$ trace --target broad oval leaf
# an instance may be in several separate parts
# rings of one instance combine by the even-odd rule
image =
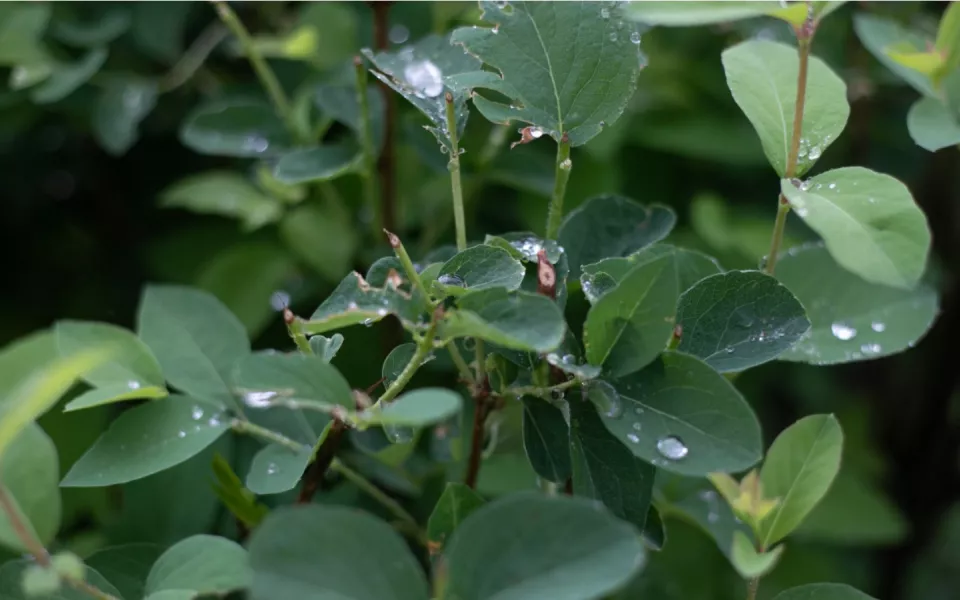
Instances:
[[[430,597],[426,580],[420,566],[410,552],[405,542],[388,524],[353,508],[312,505],[281,508],[272,513],[254,533],[249,544],[250,560],[253,570],[253,584],[249,596],[255,600],[305,600],[309,598],[339,598],[353,600],[425,600]],[[375,576],[371,576],[370,564],[377,565]]]
[[[312,447],[304,446],[299,452],[295,452],[288,448],[274,444],[269,444],[258,451],[254,456],[245,480],[246,487],[256,495],[269,495],[282,493],[293,489],[300,480],[312,457]]]
[[[35,423],[31,422],[22,429],[0,459],[0,482],[13,502],[21,520],[44,545],[50,544],[59,530],[61,517],[61,499],[59,487],[59,461],[56,447],[48,435]],[[30,548],[24,547],[6,512],[1,512],[0,517],[0,544],[19,552],[30,552]]]
[[[264,103],[246,100],[229,100],[200,105],[189,114],[180,128],[180,141],[196,153],[244,158],[261,158],[275,156],[288,150],[292,145],[288,131],[271,106]]]
[[[521,292],[506,293],[503,289],[489,289],[465,295],[459,301],[459,309],[446,311],[439,327],[439,337],[445,341],[463,337],[479,338],[509,349],[545,353],[554,350],[563,342],[566,328],[563,316],[555,302],[545,296]]]
[[[753,465],[762,457],[762,443],[759,424],[755,415],[736,388],[723,376],[695,357],[675,352],[665,352],[657,360],[640,371],[612,382],[620,397],[622,411],[619,416],[601,416],[606,427],[637,456],[661,468],[684,475],[703,476],[712,472],[738,472]]]
[[[541,478],[561,485],[571,476],[570,429],[560,409],[539,398],[522,397],[524,408],[522,423],[522,436],[524,449],[532,467]]]
[[[776,275],[796,296],[806,309],[807,316],[811,322],[811,329],[794,347],[781,355],[779,359],[816,364],[830,364],[873,359],[897,353],[911,347],[924,336],[932,324],[938,312],[937,291],[924,283],[910,291],[866,282],[854,276],[835,262],[822,243],[793,248],[783,255],[777,263]]]
[[[477,510],[461,524],[448,543],[444,558],[449,579],[446,589],[447,596],[467,600],[547,598],[554,600],[579,600],[601,597],[623,585],[641,565],[644,550],[635,528],[617,519],[591,501],[562,496],[550,497],[537,494],[521,493],[504,497]]]
[[[445,78],[459,74],[478,70],[481,62],[452,45],[449,36],[430,35],[413,44],[407,45],[395,53],[382,52],[375,54],[364,48],[363,53],[378,70],[371,72],[381,81],[405,98],[429,119],[432,125],[424,127],[432,133],[448,153],[453,151],[446,120],[445,92],[452,93],[458,137],[463,131],[467,121],[468,112],[466,107],[467,91],[462,88],[447,85]]]
[[[494,288],[503,288],[509,291],[517,290],[523,281],[525,270],[523,264],[503,248],[485,245],[477,245],[460,252],[442,265],[435,285],[448,295],[462,295],[472,291]]]
[[[135,384],[125,383],[109,385],[92,389],[75,398],[64,406],[64,412],[68,412],[90,408],[107,404],[143,399],[159,399],[167,396],[169,392],[166,388],[154,386],[140,387]]]
[[[431,545],[431,554],[442,548],[446,540],[469,515],[486,503],[485,499],[472,489],[464,484],[449,481],[437,502],[429,518],[427,528],[427,537]]]
[[[680,296],[677,309],[677,325],[683,328],[678,350],[697,356],[719,372],[741,371],[774,359],[793,346],[810,327],[804,308],[790,290],[773,277],[757,271],[730,271],[704,279]]]
[[[843,433],[834,415],[814,415],[797,421],[778,436],[767,453],[760,475],[763,492],[766,497],[779,499],[779,503],[760,524],[760,541],[766,549],[785,537],[796,528],[823,497],[839,471],[843,440]]]
[[[159,401],[146,403],[128,410],[118,417],[83,456],[74,464],[61,483],[62,487],[100,487],[133,481],[164,470],[186,461],[217,440],[229,428],[220,408],[186,396],[173,395]]]
[[[356,168],[358,159],[358,150],[355,144],[349,143],[338,143],[299,149],[288,152],[279,157],[274,167],[273,174],[277,180],[288,185],[293,185],[314,182],[328,181],[349,173]]]
[[[671,26],[694,26],[721,23],[775,14],[787,9],[785,2],[767,1],[735,1],[726,0],[721,2],[713,1],[685,1],[681,2],[655,1],[632,2],[625,14],[631,19],[652,25]],[[804,17],[806,13],[805,7],[803,13]]]
[[[164,190],[160,200],[161,206],[181,208],[200,214],[213,214],[236,219],[242,222],[245,229],[251,231],[277,220],[282,216],[283,207],[281,203],[258,189],[244,177],[233,171],[209,171],[204,173],[193,175],[181,180]]]
[[[907,124],[910,135],[916,144],[925,149],[932,152],[951,146],[960,145],[960,124],[943,102],[935,98],[923,97],[916,101],[911,107],[907,116]]]
[[[141,299],[138,316],[138,332],[140,337],[150,348],[160,364],[166,378],[173,386],[188,394],[222,403],[230,400],[230,377],[235,362],[250,353],[250,346],[244,326],[222,303],[209,293],[187,287],[151,285],[146,288]]]
[[[652,465],[636,456],[605,427],[593,405],[589,402],[573,400],[570,405],[571,430],[570,441],[570,451],[573,463],[573,489],[576,494],[600,501],[616,516],[632,524],[643,532],[650,511],[654,480],[656,470]]]
[[[581,277],[581,287],[588,301],[593,305],[605,294],[614,288],[633,268],[660,256],[667,255],[671,258],[678,293],[682,293],[706,277],[723,272],[722,268],[716,259],[697,251],[665,244],[657,244],[625,258],[617,257],[604,259],[595,263],[583,265]]]
[[[815,583],[789,589],[775,596],[774,600],[877,600],[846,584],[832,583]]]
[[[676,215],[670,208],[656,204],[645,206],[623,196],[605,195],[589,199],[566,216],[559,230],[558,239],[569,259],[571,278],[579,277],[582,266],[611,257],[626,257],[665,238],[675,226]]]
[[[735,100],[756,130],[771,166],[782,177],[786,174],[793,133],[799,64],[797,49],[777,42],[752,40],[737,45],[724,51],[721,56],[728,84]],[[795,176],[801,175],[810,169],[825,150],[842,132],[849,116],[850,109],[844,82],[819,58],[810,56],[808,68],[806,97]]]
[[[636,371],[651,363],[664,348],[674,327],[678,290],[671,256],[663,255],[636,266],[618,283],[617,287],[603,295],[588,312],[584,328],[584,343],[587,360],[594,365],[603,365],[604,371],[615,377]]]
[[[918,32],[906,29],[894,20],[866,12],[860,12],[854,15],[854,29],[861,42],[874,57],[924,96],[936,98],[938,94],[931,78],[894,60],[885,50],[900,43],[919,51],[925,51],[932,44],[933,40]]]
[[[234,590],[245,589],[251,584],[252,574],[248,561],[247,551],[237,543],[222,537],[207,535],[195,535],[179,542],[168,549],[156,561],[150,571],[146,580],[145,591],[147,595],[169,590],[190,590],[199,595],[217,594],[222,595]]]
[[[389,282],[381,288],[375,287],[366,281],[359,273],[353,272],[346,277],[330,295],[301,326],[309,334],[321,333],[357,324],[372,324],[392,314],[407,324],[413,326],[419,322],[425,308],[425,299],[393,286]]]
[[[112,324],[70,320],[57,322],[55,332],[58,350],[61,356],[69,356],[92,346],[102,346],[111,350],[108,359],[97,367],[83,375],[84,380],[94,386],[107,386],[115,384],[124,384],[131,390],[149,386],[164,387],[164,379],[159,365],[147,346],[130,331]]]
[[[443,388],[422,388],[404,393],[394,400],[382,406],[378,412],[370,414],[372,418],[379,423],[397,426],[420,427],[440,422],[460,412],[462,408],[463,398],[456,392]]]
[[[246,405],[254,409],[265,408],[272,406],[284,406],[285,401],[294,401],[310,403],[329,409],[338,406],[351,410],[355,407],[350,385],[337,369],[318,356],[299,354],[284,354],[269,351],[250,354],[236,362],[231,379],[234,391],[239,394]]]
[[[930,231],[924,214],[915,203],[907,187],[895,178],[860,167],[847,167],[825,172],[805,181],[798,187],[789,180],[781,180],[781,190],[797,214],[824,239],[827,249],[841,266],[870,282],[901,288],[914,288],[924,271],[931,242]]]

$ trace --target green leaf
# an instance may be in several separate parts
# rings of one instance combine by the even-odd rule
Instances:
[[[138,316],[138,330],[140,338],[149,346],[158,360],[168,381],[183,392],[223,404],[232,402],[229,380],[235,362],[250,353],[250,347],[244,327],[234,315],[209,293],[181,286],[165,286],[151,285],[146,288],[141,299]]]
[[[161,194],[160,203],[164,207],[181,208],[200,214],[213,214],[240,220],[246,231],[252,231],[281,218],[283,208],[281,203],[260,191],[244,177],[234,171],[209,171],[182,179],[168,188]]]
[[[952,68],[960,66],[960,6],[955,3],[951,3],[947,7],[944,12],[939,23],[935,45],[936,49],[940,51],[944,57],[944,61],[948,68]]]
[[[413,44],[405,46],[396,53],[386,52],[373,53],[368,49],[361,50],[378,70],[370,70],[378,79],[405,98],[430,120],[431,125],[424,127],[432,133],[448,153],[454,151],[446,123],[445,91],[452,94],[458,137],[463,131],[467,122],[468,111],[466,106],[467,90],[449,85],[444,79],[462,73],[476,71],[480,68],[480,61],[452,45],[450,36],[430,35]]]
[[[263,158],[276,156],[289,150],[292,146],[289,134],[272,107],[262,102],[239,99],[216,102],[200,105],[188,115],[180,129],[180,140],[187,147],[201,154],[247,158]]]
[[[246,489],[228,461],[219,454],[215,454],[211,463],[216,481],[213,485],[213,490],[217,497],[237,520],[252,529],[258,526],[269,511],[267,507],[259,503],[256,497],[250,490]]]
[[[358,164],[358,149],[354,143],[337,143],[293,150],[280,156],[275,165],[273,174],[276,179],[286,184],[291,185],[332,180],[349,173],[356,169]]]
[[[361,113],[357,98],[357,93],[355,85],[322,84],[314,88],[314,102],[317,108],[325,115],[347,126],[357,134],[361,134]],[[374,146],[378,155],[383,143],[385,123],[385,109],[383,97],[378,88],[374,86],[368,86],[367,96]]]
[[[48,435],[34,422],[26,425],[14,439],[0,460],[0,483],[11,498],[21,520],[45,546],[51,543],[59,530],[61,518],[61,500],[59,486],[59,462],[56,447]],[[29,552],[17,534],[6,512],[1,512],[0,517],[0,544],[18,552]]]
[[[110,583],[114,585],[123,599],[141,598],[145,596],[144,587],[152,565],[163,552],[163,547],[155,544],[145,543],[138,543],[109,547],[97,551],[85,560],[88,567],[102,574]]]
[[[120,383],[107,385],[90,390],[71,400],[64,408],[64,412],[69,412],[115,403],[143,399],[159,399],[167,396],[169,392],[165,387],[149,386],[141,387],[137,386],[131,387],[131,383]]]
[[[706,278],[680,296],[677,308],[677,324],[683,328],[678,350],[697,356],[719,372],[741,371],[772,360],[793,346],[810,328],[804,308],[788,289],[773,277],[757,271],[731,271]]]
[[[625,375],[643,368],[656,358],[666,344],[673,330],[678,292],[671,256],[665,255],[653,259],[634,268],[620,281],[617,287],[603,295],[588,312],[584,328],[584,345],[589,364],[603,365],[605,371],[613,376]]]
[[[314,505],[281,508],[273,512],[253,534],[249,546],[250,560],[254,573],[250,596],[252,600],[304,600],[308,598],[340,598],[354,600],[425,600],[430,597],[423,572],[402,538],[388,524],[353,508]],[[370,565],[378,565],[372,572]]]
[[[246,477],[245,484],[250,491],[258,495],[271,495],[286,492],[296,487],[312,457],[312,447],[306,446],[299,452],[294,452],[288,448],[274,444],[270,444],[262,448],[255,454]]]
[[[833,415],[813,415],[799,420],[781,433],[776,439],[767,453],[760,475],[764,496],[771,498],[779,498],[779,503],[761,523],[760,539],[764,547],[769,547],[795,530],[809,513],[824,496],[839,471],[843,440],[843,435],[839,424]]]
[[[355,406],[350,385],[337,369],[318,356],[299,354],[284,354],[268,351],[251,354],[237,361],[231,378],[232,388],[242,396],[244,404],[255,409],[266,408],[273,405],[283,406],[285,401],[296,401],[310,403],[331,409],[337,405],[352,411]]]
[[[309,343],[314,355],[319,357],[325,362],[330,363],[337,354],[343,343],[344,339],[342,335],[338,333],[328,338],[321,335],[314,335],[309,338]]]
[[[558,239],[569,259],[572,278],[579,277],[582,266],[610,257],[626,257],[665,238],[676,224],[676,214],[667,207],[655,204],[646,207],[625,197],[613,195],[605,195],[589,199],[566,216],[559,230]]]
[[[651,505],[647,515],[645,524],[641,534],[643,540],[647,547],[656,551],[661,551],[666,543],[667,537],[666,530],[660,513],[656,507]]]
[[[377,412],[370,415],[376,422],[390,425],[418,427],[425,426],[440,422],[460,412],[463,402],[461,396],[454,391],[442,388],[423,388],[406,392],[391,402],[386,404]]]
[[[280,223],[280,235],[289,249],[326,280],[332,282],[339,281],[345,272],[350,270],[359,241],[357,233],[347,216],[323,206],[312,203],[308,203],[286,212]]]
[[[785,8],[785,3],[772,1],[735,1],[686,1],[682,2],[648,1],[631,3],[626,14],[628,18],[652,25],[673,26],[685,27],[721,23],[775,14]]]
[[[463,484],[449,481],[437,502],[429,518],[427,528],[427,537],[431,545],[431,555],[441,548],[447,539],[467,517],[485,504],[485,500],[471,488]]]
[[[860,167],[847,167],[825,172],[805,181],[798,188],[789,180],[781,180],[781,190],[797,214],[813,229],[822,236],[830,253],[841,266],[870,282],[903,288],[914,288],[924,271],[931,241],[926,217],[915,203],[907,187],[895,178]]]
[[[118,5],[109,5],[103,8],[97,7],[85,13],[74,14],[70,16],[60,15],[53,22],[50,33],[58,40],[66,44],[79,47],[89,47],[106,45],[121,36],[130,28],[131,22],[129,7]]]
[[[0,352],[0,400],[5,400],[22,382],[27,380],[31,375],[52,361],[58,356],[55,335],[50,330],[39,330],[17,339],[4,346]]]
[[[489,72],[472,73],[456,82],[458,86],[487,88],[509,97],[509,106],[477,95],[473,97],[474,104],[487,119],[499,123],[522,121],[538,128],[559,142],[564,134],[573,146],[584,144],[618,119],[635,91],[639,71],[646,61],[640,51],[640,36],[636,25],[623,22],[620,7],[601,8],[593,2],[575,2],[548,4],[533,2],[500,3],[484,0],[480,3],[483,20],[491,24],[491,28],[470,27],[454,30],[451,40],[499,71],[500,76]],[[609,18],[601,18],[605,11]]]
[[[39,596],[33,596],[24,591],[22,583],[25,573],[37,565],[33,559],[20,559],[6,562],[0,568],[0,597],[4,600],[90,600],[91,596],[87,593],[64,585],[56,593]],[[86,569],[85,581],[102,591],[120,599],[120,595],[116,588],[99,573],[89,566]]]
[[[529,263],[538,264],[538,253],[543,250],[548,261],[555,265],[561,260],[564,250],[556,241],[543,239],[531,232],[524,231],[506,233],[499,236],[487,235],[485,239],[484,244],[505,249],[515,258]]]
[[[83,379],[93,386],[106,386],[114,384],[125,384],[130,391],[144,386],[164,387],[164,379],[159,365],[147,346],[129,330],[110,324],[97,322],[64,320],[57,322],[54,329],[58,351],[62,357],[67,357],[91,347],[100,346],[111,349],[108,360],[83,375]]]
[[[392,314],[405,323],[412,326],[420,322],[425,306],[424,299],[391,286],[389,282],[382,288],[373,287],[357,271],[349,274],[316,310],[308,321],[303,322],[302,326],[307,333],[312,334],[322,333],[356,324],[372,324]]]
[[[523,400],[522,434],[524,450],[529,461],[535,472],[543,479],[562,485],[571,475],[570,438],[568,425],[561,410],[542,399],[526,397]]]
[[[87,452],[74,464],[61,483],[62,487],[100,487],[133,481],[164,470],[186,461],[217,440],[229,427],[220,408],[185,396],[173,395],[160,401],[146,403],[126,411],[114,421]]]
[[[245,589],[251,584],[252,576],[246,550],[237,543],[222,537],[207,535],[195,535],[179,542],[164,552],[157,560],[151,569],[147,578],[145,590],[148,595],[167,590],[190,590],[200,594],[213,594],[222,595],[234,590]]]
[[[960,145],[960,122],[957,121],[943,102],[935,98],[927,97],[922,97],[911,106],[907,116],[907,126],[911,137],[917,145],[932,152],[951,146]]]
[[[155,107],[159,93],[156,81],[138,79],[130,77],[112,81],[102,90],[94,108],[93,119],[93,133],[100,145],[108,152],[114,155],[122,155],[135,144],[139,136],[139,124]]]
[[[40,104],[45,104],[59,101],[67,97],[89,80],[100,70],[107,58],[107,48],[97,48],[92,50],[75,63],[55,67],[49,78],[30,92],[32,100]]]
[[[934,98],[938,96],[932,81],[928,76],[898,63],[885,52],[887,48],[898,43],[906,43],[918,51],[926,50],[933,41],[926,38],[923,34],[906,29],[893,20],[865,12],[860,12],[854,16],[854,29],[861,42],[874,57],[923,95]]]
[[[417,344],[413,343],[405,343],[398,346],[394,347],[388,355],[383,364],[381,373],[384,380],[384,386],[388,387],[396,380],[415,354],[417,349]]]
[[[762,444],[759,425],[753,412],[740,394],[727,379],[695,357],[675,352],[665,352],[654,362],[641,371],[612,382],[620,396],[623,409],[618,416],[600,416],[607,428],[637,456],[661,468],[684,475],[703,476],[712,472],[737,472],[754,465],[762,456]]]
[[[852,275],[834,261],[822,243],[794,248],[782,256],[777,265],[777,276],[806,308],[812,328],[794,347],[780,356],[781,360],[823,364],[832,364],[877,358],[897,353],[913,346],[930,328],[938,312],[938,293],[930,286],[923,284],[912,290],[904,290],[866,282]]]
[[[544,296],[522,292],[506,293],[502,288],[479,291],[460,297],[458,310],[446,311],[439,327],[439,338],[444,341],[465,337],[479,338],[509,349],[545,353],[554,350],[563,342],[566,326],[561,312],[554,301]]]
[[[190,18],[194,5],[158,5],[148,3],[133,5],[131,39],[144,54],[166,64],[173,64],[182,53],[184,46],[184,32],[190,24]]]
[[[904,541],[909,531],[909,522],[892,501],[884,493],[880,487],[847,470],[841,470],[825,496],[807,516],[801,525],[791,535],[796,538],[845,546],[894,545]]]
[[[731,562],[743,579],[759,578],[768,573],[773,569],[783,552],[784,545],[778,546],[767,552],[760,552],[755,548],[753,543],[744,532],[739,530],[734,532],[731,556]]]
[[[876,600],[865,594],[846,584],[830,583],[815,583],[792,588],[777,595],[773,600]]]
[[[595,408],[588,402],[573,400],[570,404],[571,434],[570,450],[573,462],[573,489],[576,494],[600,501],[615,515],[643,531],[651,506],[651,499],[656,468],[637,457],[605,427]]]
[[[660,497],[658,505],[665,517],[676,516],[685,521],[693,523],[709,535],[722,553],[728,560],[732,560],[732,544],[735,533],[739,531],[752,535],[751,530],[736,517],[727,502],[708,484],[704,487],[702,480],[694,486],[688,485],[691,480],[686,478],[680,479],[675,476],[661,472],[657,480],[658,489],[654,494]],[[679,491],[668,489],[679,479],[682,485]]]
[[[759,137],[770,164],[781,177],[785,176],[792,140],[799,66],[798,49],[777,42],[753,40],[738,44],[724,51],[722,57],[728,85],[736,102],[752,124]],[[850,110],[844,82],[819,58],[812,55],[809,59],[806,96],[803,113],[803,121],[795,177],[805,173],[844,129]]]
[[[51,5],[27,3],[20,4],[4,3],[0,11],[0,64],[11,66],[27,63],[37,63],[49,60],[46,49],[42,46],[42,37],[49,23],[52,10]]]
[[[668,255],[672,262],[672,268],[678,292],[682,292],[689,289],[695,284],[705,278],[723,271],[716,259],[700,252],[665,244],[657,244],[626,258],[608,258],[595,263],[583,265],[583,271],[581,275],[581,286],[588,301],[594,304],[606,293],[613,289],[627,274],[639,265],[661,256]]]
[[[511,598],[549,598],[553,600],[578,600],[601,597],[623,585],[642,564],[644,550],[635,528],[617,519],[591,501],[567,497],[547,497],[539,494],[517,493],[492,502],[477,510],[461,524],[448,543],[445,557],[449,579],[445,597],[472,600]]]
[[[525,270],[520,261],[513,257],[503,248],[485,245],[477,245],[460,252],[445,263],[441,268],[435,285],[448,295],[462,295],[469,292],[493,288],[504,288],[509,291],[517,290],[523,281]]]

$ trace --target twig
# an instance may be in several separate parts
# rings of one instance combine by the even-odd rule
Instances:
[[[398,236],[387,230],[384,230],[389,242],[413,287],[420,293],[426,302],[430,302],[430,297],[407,251]]]
[[[469,366],[461,354],[454,341],[450,341],[446,347],[465,382],[471,386],[475,385],[475,380]]]
[[[301,353],[308,355],[312,355],[314,353],[305,334],[300,326],[300,322],[289,308],[285,308],[283,312],[283,318],[289,335],[294,341]]]
[[[283,446],[295,452],[302,452],[310,450],[309,446],[298,442],[281,434],[255,424],[249,421],[234,419],[230,424],[231,428],[236,432],[242,434],[248,434],[266,441]]]
[[[401,372],[380,397],[370,410],[374,411],[382,405],[390,402],[400,394],[433,349],[436,328],[443,311],[442,306],[438,306],[434,311],[429,327],[422,337],[417,342],[417,347],[414,354]]]
[[[377,236],[381,227],[382,206],[378,206],[377,197],[377,183],[375,167],[375,152],[372,129],[372,120],[369,106],[367,76],[367,70],[360,56],[356,56],[354,60],[356,95],[360,113],[360,138],[363,157],[363,168],[362,179],[364,203],[370,214],[370,218],[373,235]]]
[[[460,163],[457,125],[452,92],[445,92],[446,121],[447,131],[451,142],[450,159],[448,164],[451,180],[454,219],[456,232],[456,239],[458,251],[466,250],[466,230],[460,168]]]
[[[483,443],[486,419],[489,413],[489,390],[486,379],[480,379],[476,385],[474,395],[474,412],[470,451],[465,479],[465,484],[475,490],[478,479],[482,460]]]
[[[568,135],[564,133],[558,146],[556,161],[555,178],[555,186],[549,208],[546,231],[546,239],[555,240],[559,231],[563,215],[563,205],[566,188],[572,168],[572,163],[570,159],[570,145]]]
[[[409,526],[411,530],[415,532],[419,542],[425,545],[427,537],[425,533],[412,515],[402,507],[399,503],[357,472],[347,466],[339,459],[334,458],[330,465],[330,469],[340,474],[382,505],[402,522]]]
[[[220,22],[214,22],[202,31],[178,61],[161,80],[158,87],[162,93],[171,92],[186,83],[197,71],[203,64],[212,52],[227,36],[229,32]]]
[[[760,580],[759,578],[754,578],[748,581],[747,600],[755,600],[757,596]]]
[[[392,231],[397,230],[396,209],[395,166],[394,150],[395,146],[396,116],[396,108],[392,91],[381,81],[379,85],[384,100],[385,112],[385,120],[383,148],[378,160],[377,165],[380,180],[381,226]],[[375,45],[379,52],[389,50],[389,13],[393,1],[381,1],[368,2],[373,12],[373,31]]]
[[[346,424],[335,418],[330,426],[330,430],[325,438],[316,450],[314,459],[302,477],[301,489],[296,502],[301,504],[311,502],[315,494],[319,488],[327,471],[335,460],[336,453],[339,449],[343,435],[347,428]]]

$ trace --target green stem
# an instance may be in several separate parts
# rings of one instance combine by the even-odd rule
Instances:
[[[300,352],[307,355],[314,354],[306,335],[303,331],[300,324],[301,322],[293,313],[289,308],[285,308],[283,312],[284,321],[287,327],[288,335],[292,338]]]
[[[756,600],[757,595],[759,586],[760,578],[754,578],[748,581],[748,585],[747,600]]]
[[[450,159],[448,164],[451,180],[456,237],[458,251],[466,250],[466,230],[460,168],[460,164],[457,126],[453,96],[449,91],[445,95],[446,117],[446,124],[451,143]]]
[[[230,424],[231,428],[237,433],[250,435],[261,439],[265,441],[283,446],[297,453],[312,450],[311,446],[306,445],[295,441],[281,434],[255,424],[249,421],[234,419]]]
[[[347,466],[339,458],[334,458],[330,465],[330,469],[338,473],[382,505],[390,512],[414,531],[421,543],[426,543],[426,535],[417,522],[415,518],[396,501],[360,474]]]
[[[782,243],[787,217],[790,211],[790,206],[785,197],[781,194],[779,197],[778,209],[775,221],[770,248],[764,268],[764,272],[770,275],[774,274],[776,264]]]
[[[291,104],[271,68],[255,46],[249,33],[235,13],[224,0],[214,0],[213,2],[219,17],[239,41],[242,49],[270,98],[278,115],[283,121],[289,130],[295,137],[299,137]]]
[[[360,136],[362,149],[363,167],[362,179],[364,203],[371,216],[371,226],[374,237],[378,236],[381,226],[381,215],[379,214],[378,203],[376,160],[371,118],[368,95],[367,71],[361,57],[354,57],[356,96],[360,112]]]
[[[475,384],[474,376],[470,369],[468,364],[463,357],[456,345],[454,341],[450,341],[446,346],[450,354],[452,359],[462,376],[471,386]]]
[[[164,93],[170,92],[186,83],[198,70],[213,50],[225,39],[229,32],[222,24],[214,22],[201,32],[196,39],[171,69],[160,81],[158,86],[160,91]]]
[[[481,386],[486,378],[485,366],[485,353],[484,344],[482,340],[478,338],[475,338],[475,357],[476,365],[475,363],[476,375],[476,385]]]
[[[546,239],[553,240],[557,238],[563,215],[563,205],[566,188],[572,168],[570,157],[570,145],[567,135],[564,134],[558,146],[556,162],[555,183],[553,194],[549,208],[546,233]]]
[[[429,302],[430,297],[407,251],[398,236],[388,231],[384,230],[388,238],[389,242],[400,262],[408,278],[411,282],[416,290],[421,294],[425,301]]]
[[[578,385],[582,385],[584,382],[577,378],[576,378],[551,386],[532,386],[512,387],[507,389],[505,393],[510,395],[519,397],[526,396],[531,396],[549,399],[554,392],[561,392]]]
[[[390,402],[400,394],[433,349],[434,335],[436,330],[439,310],[436,310],[427,331],[417,343],[417,347],[414,354],[399,375],[369,410],[374,411],[382,405]]]

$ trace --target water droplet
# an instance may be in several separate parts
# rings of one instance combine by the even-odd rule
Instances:
[[[640,439],[638,435],[634,433],[628,433],[626,437],[630,442],[635,443],[633,444],[639,443]]]
[[[719,519],[719,505],[717,493],[712,490],[704,490],[699,493],[699,498],[707,504],[708,511],[707,518],[708,523],[716,523]]]
[[[198,406],[194,406],[192,409],[191,416],[193,420],[199,420],[204,417],[204,412],[202,408]]]
[[[850,326],[840,322],[831,324],[831,331],[835,337],[843,341],[849,340],[855,337],[857,333],[856,329]]]
[[[183,430],[179,430],[177,436],[182,439],[186,437],[186,432]]]
[[[617,41],[618,37],[616,32],[611,32],[609,35],[609,37],[610,41],[614,42]]]
[[[276,463],[269,463],[266,471],[267,475],[274,475],[278,473],[279,472],[279,468]]]
[[[668,436],[659,440],[656,447],[661,456],[670,460],[680,460],[688,455],[689,450],[680,438],[675,436]]]
[[[243,393],[242,398],[244,403],[251,408],[266,408],[271,406],[272,402],[279,394],[275,391],[253,391]]]
[[[644,409],[641,407],[636,407],[634,410],[635,414],[640,415],[644,414]]]
[[[413,62],[405,66],[404,71],[404,77],[411,86],[426,96],[431,98],[439,96],[443,90],[442,72],[431,60],[423,60],[421,61]]]
[[[810,160],[817,160],[821,155],[821,150],[819,146],[813,146],[809,151],[808,156]]]
[[[734,352],[735,351],[734,347],[730,346],[724,348],[724,352],[730,354]]]
[[[214,415],[211,416],[207,423],[211,427],[219,427],[222,423],[220,415]]]
[[[876,322],[871,323],[871,329],[876,332],[884,332],[886,328],[886,324],[878,321]]]
[[[272,293],[269,300],[271,308],[276,311],[282,311],[289,306],[291,298],[289,293],[283,290],[277,290]]]
[[[571,159],[567,158],[566,157],[559,165],[560,168],[564,170],[570,170],[572,167],[572,163]]]
[[[880,344],[874,343],[869,343],[861,345],[860,350],[865,355],[874,355],[878,354],[882,352],[882,348]]]
[[[638,45],[640,44],[641,40],[641,36],[639,32],[633,32],[630,36],[630,40],[633,44]]]
[[[835,190],[837,186],[836,185],[835,183],[830,183],[828,186],[829,189],[834,190]]]
[[[641,431],[642,427],[642,424],[639,422],[635,422],[632,424],[632,428],[636,431]]]
[[[610,15],[610,12],[608,8],[602,8],[600,12],[601,17],[604,19],[609,19]]]
[[[390,28],[388,36],[391,43],[397,44],[401,44],[405,42],[409,39],[410,33],[409,29],[405,26],[401,24],[396,24]]]
[[[261,136],[253,135],[247,137],[243,140],[242,149],[249,152],[261,153],[267,150],[269,146],[269,143],[267,139]]]
[[[615,388],[609,383],[601,380],[595,380],[584,385],[587,397],[606,417],[616,419],[620,418],[623,414],[623,404],[619,394]]]
[[[467,287],[463,284],[465,283],[463,279],[457,275],[453,274],[442,274],[437,278],[437,282],[443,285],[461,287]]]
[[[129,389],[134,390],[139,389],[141,386],[140,382],[139,382],[135,380],[131,380],[127,382],[127,385]]]
[[[543,247],[542,240],[536,237],[530,236],[510,242],[510,245],[518,251],[526,261],[535,262],[538,260],[538,253]]]
[[[561,359],[562,363],[566,365],[571,365],[576,364],[576,357],[572,354],[565,354]]]
[[[387,309],[383,308],[381,308],[377,310],[377,315],[381,317],[385,317],[388,313]]]
[[[529,130],[529,135],[535,139],[542,137],[543,133],[544,133],[542,129],[538,127],[531,127]]]
[[[407,443],[413,440],[414,429],[410,427],[388,424],[383,424],[383,430],[385,435],[390,442],[396,444]]]
[[[354,311],[358,309],[358,306],[356,302],[352,301],[350,301],[347,306],[347,310],[350,311]]]

